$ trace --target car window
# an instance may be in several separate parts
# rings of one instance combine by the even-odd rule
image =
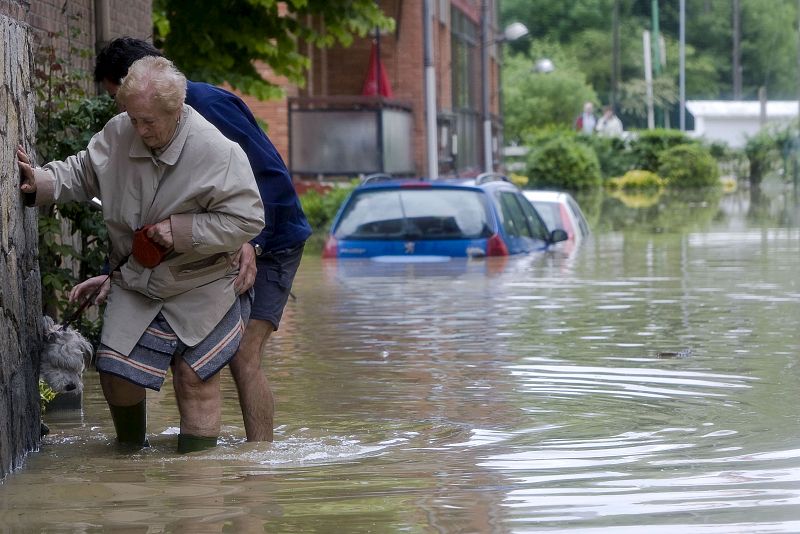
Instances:
[[[527,217],[523,210],[522,205],[518,198],[518,195],[512,192],[502,191],[499,194],[500,205],[503,216],[503,224],[506,231],[509,235],[516,236],[533,237],[531,230],[527,223]]]
[[[490,236],[493,232],[484,194],[479,191],[458,189],[428,188],[410,189],[383,189],[356,193],[343,214],[334,235],[338,239],[420,239],[472,239]]]
[[[546,225],[550,230],[557,229],[563,229],[563,225],[560,218],[560,209],[557,203],[538,201],[533,201],[532,203],[536,210],[544,221]]]
[[[576,219],[583,235],[589,235],[589,229],[588,224],[581,210],[576,201],[572,197],[567,199],[568,204]]]
[[[547,226],[538,212],[535,208],[524,196],[520,195],[519,200],[525,214],[529,227],[531,230],[532,237],[547,241],[549,238],[549,231]]]

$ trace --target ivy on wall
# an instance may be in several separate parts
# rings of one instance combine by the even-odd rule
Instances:
[[[52,46],[42,45],[36,55],[34,85],[37,98],[36,116],[38,127],[36,149],[42,162],[64,159],[86,148],[91,138],[116,112],[115,102],[106,95],[90,95],[86,87],[93,87],[89,73],[70,67],[70,58],[60,58]],[[43,207],[39,219],[39,261],[42,279],[43,312],[55,318],[62,317],[71,309],[64,296],[75,283],[99,273],[107,256],[107,233],[100,211],[86,204],[71,203],[66,205]],[[91,321],[83,318],[75,325],[94,342],[99,336],[99,321]],[[69,55],[84,55],[92,53],[71,47]]]

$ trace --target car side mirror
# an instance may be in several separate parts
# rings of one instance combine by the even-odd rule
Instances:
[[[568,235],[566,231],[562,229],[554,229],[550,234],[550,243],[553,244],[565,241],[568,239]]]

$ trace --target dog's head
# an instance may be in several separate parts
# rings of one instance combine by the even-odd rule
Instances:
[[[70,392],[75,393],[81,392],[83,387],[82,378],[82,373],[85,367],[90,363],[93,352],[93,347],[81,334],[71,327],[64,329],[59,325],[54,324],[53,318],[44,315],[43,319],[44,339],[45,343],[41,354],[40,369],[40,376],[55,392],[60,393]]]

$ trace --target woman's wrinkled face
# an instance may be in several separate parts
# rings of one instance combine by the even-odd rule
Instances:
[[[168,112],[164,110],[151,98],[143,96],[128,99],[125,107],[132,125],[146,146],[152,149],[158,149],[167,145],[171,139],[176,129],[180,111]]]

